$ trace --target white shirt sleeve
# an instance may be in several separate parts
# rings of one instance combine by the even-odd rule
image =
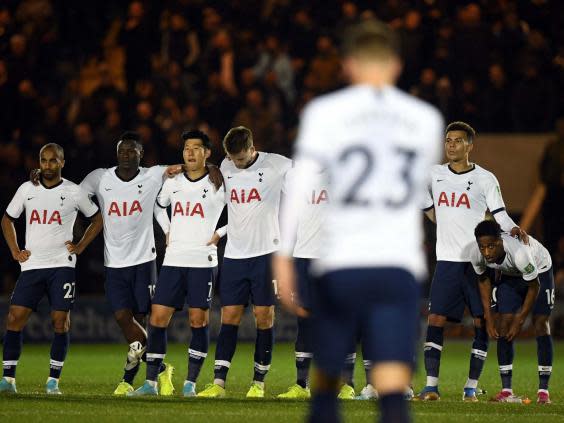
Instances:
[[[157,166],[153,166],[148,169],[149,177],[158,181],[162,181],[166,179],[165,171],[167,168],[167,166],[159,165],[155,165]]]
[[[92,201],[90,196],[88,192],[79,186],[77,191],[76,198],[77,207],[79,210],[85,217],[90,218],[94,216],[99,210],[95,203]]]
[[[27,190],[27,183],[24,183],[19,187],[11,201],[5,210],[5,214],[11,218],[15,219],[19,218],[24,209],[24,203],[25,197]]]
[[[153,213],[156,220],[159,225],[165,234],[168,234],[170,231],[170,221],[167,213],[165,208],[160,207],[156,202],[154,205]]]
[[[432,185],[431,187],[432,180],[433,179],[429,178],[428,184],[425,190],[423,200],[422,207],[423,211],[425,211],[429,210],[434,207],[434,202],[432,194]]]
[[[487,269],[484,258],[481,254],[477,245],[473,245],[470,252],[470,260],[474,270],[477,275],[481,275],[485,273]]]
[[[522,278],[526,281],[532,281],[538,277],[538,270],[535,262],[532,255],[531,248],[525,245],[521,245],[514,255],[515,264],[520,272],[522,273]]]
[[[165,181],[157,197],[156,201],[158,205],[159,206],[164,209],[166,209],[171,203],[171,197],[170,199],[171,191],[171,181],[170,183],[169,180]]]
[[[91,196],[96,195],[97,190],[101,179],[104,173],[107,169],[100,168],[94,170],[87,175],[80,184],[80,187],[87,192],[87,194]]]
[[[286,159],[281,161],[281,172],[283,175],[282,193],[286,194],[288,189],[288,175],[292,172],[288,172],[292,169],[293,165],[293,161],[290,159],[288,159],[285,157],[282,158]]]

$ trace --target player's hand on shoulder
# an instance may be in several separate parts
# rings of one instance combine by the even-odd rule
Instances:
[[[217,190],[223,185],[224,181],[223,175],[219,168],[215,165],[208,163],[206,164],[209,174],[209,178],[210,180]]]
[[[183,171],[183,165],[179,164],[174,164],[176,165],[170,165],[166,167],[165,172],[166,177],[171,178],[172,178],[179,174]]]
[[[40,169],[32,169],[29,176],[30,180],[31,183],[36,186],[39,185],[40,179]]]
[[[518,237],[518,239],[524,243],[524,244],[529,245],[529,238],[527,232],[526,232],[522,229],[521,228],[516,226],[517,227],[513,227],[510,233],[511,237]]]
[[[220,235],[216,232],[214,232],[211,238],[207,243],[206,245],[208,246],[212,245],[217,246],[220,239],[221,239]]]
[[[65,244],[69,253],[77,255],[80,255],[83,251],[84,250],[80,245],[80,243],[76,244],[75,244],[70,241],[66,241]]]
[[[31,252],[28,250],[20,250],[17,252],[12,254],[14,260],[19,261],[17,262],[22,263],[28,260],[31,255]]]

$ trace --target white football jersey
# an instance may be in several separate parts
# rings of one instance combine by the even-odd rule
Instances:
[[[302,258],[316,259],[321,256],[324,244],[324,225],[327,206],[330,200],[327,187],[324,183],[311,188],[304,197],[305,205],[299,217],[297,231],[296,242],[293,253],[293,257]],[[289,177],[294,177],[295,173],[293,168],[289,173]],[[321,174],[320,181],[326,180],[326,175]]]
[[[80,185],[91,195],[96,195],[102,212],[104,227],[104,261],[106,267],[119,268],[131,266],[147,262],[156,259],[156,253],[153,228],[153,212],[156,199],[162,184],[165,167],[161,166],[156,166],[149,168],[140,167],[137,175],[131,181],[124,181],[117,176],[115,167],[107,169],[97,169],[88,174]]]
[[[165,181],[156,202],[163,208],[170,206],[171,210],[171,223],[169,235],[169,243],[166,249],[163,265],[183,267],[214,267],[218,265],[216,245],[205,245],[211,239],[225,204],[225,195],[223,187],[216,191],[207,174],[196,180],[191,180],[184,174],[180,174],[173,178]]]
[[[226,188],[226,200],[228,208],[228,215],[227,240],[225,252],[225,257],[236,259],[255,257],[274,252],[278,250],[280,246],[279,213],[280,199],[284,188],[286,172],[292,167],[292,160],[277,154],[259,152],[255,162],[249,167],[245,169],[238,169],[229,158],[224,159],[221,166]]]
[[[536,279],[540,273],[548,271],[552,266],[552,262],[549,251],[537,240],[529,235],[529,245],[526,245],[517,239],[512,237],[508,234],[502,233],[503,246],[506,256],[501,264],[487,262],[480,252],[476,240],[471,249],[470,255],[472,264],[476,273],[480,275],[484,273],[487,267],[495,269],[500,271],[504,274],[511,276],[521,276],[526,281],[530,281]]]
[[[315,99],[306,108],[303,114],[297,141],[298,185],[292,184],[291,190],[302,196],[319,180],[319,169],[327,168],[329,175],[328,184],[331,200],[327,206],[324,247],[321,256],[314,265],[319,272],[348,268],[379,267],[401,267],[421,278],[425,273],[425,258],[422,248],[423,240],[422,221],[419,207],[423,199],[426,177],[432,163],[438,160],[442,144],[443,119],[437,109],[391,86],[379,89],[366,85],[355,85]],[[284,207],[283,222],[284,254],[290,255],[294,244],[291,240],[298,217],[304,211],[296,194],[288,194],[294,200]]]
[[[494,214],[505,210],[504,204],[497,179],[492,173],[475,164],[471,170],[461,173],[456,173],[446,164],[433,166],[430,175],[430,186],[426,192],[425,209],[429,209],[434,207],[437,225],[437,233],[436,252],[437,260],[443,261],[464,262],[469,261],[469,250],[475,244],[474,229],[483,220],[488,209]]]
[[[25,249],[31,252],[29,259],[21,264],[21,271],[37,269],[60,267],[75,267],[76,261],[76,255],[69,253],[64,242],[73,241],[73,227],[79,210],[88,218],[97,213],[98,207],[92,202],[87,193],[76,184],[63,178],[57,186],[47,188],[41,184],[36,186],[29,182],[22,184],[18,189],[5,212],[11,219],[18,219],[25,209],[26,224]]]

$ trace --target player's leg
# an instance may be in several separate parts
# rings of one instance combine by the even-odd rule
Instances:
[[[196,395],[196,382],[208,353],[209,345],[209,311],[211,304],[213,289],[217,273],[217,267],[207,269],[205,268],[196,268],[190,269],[187,301],[189,305],[189,323],[191,328],[192,336],[188,352],[189,353],[188,364],[188,373],[183,388],[183,395],[187,397]]]
[[[539,386],[537,394],[537,402],[540,404],[550,404],[549,387],[549,382],[552,371],[553,355],[553,344],[550,329],[549,319],[554,303],[554,283],[552,269],[539,275],[540,285],[540,290],[533,312],[533,322],[537,344]]]
[[[244,307],[249,302],[250,289],[247,277],[247,260],[224,258],[220,275],[219,292],[222,306],[221,313],[221,326],[217,341],[215,356],[214,373],[214,381],[196,396],[210,398],[221,397],[225,395],[225,384],[231,361],[236,349],[238,330],[244,311]]]
[[[356,351],[357,341],[361,338],[358,333],[354,338],[349,348],[349,351],[346,356],[343,368],[342,377],[342,385],[338,394],[338,398],[344,400],[350,400],[355,398],[354,381],[354,373],[356,361]]]
[[[365,339],[361,339],[361,344],[363,360],[363,366],[365,374],[365,379],[366,383],[364,387],[356,398],[358,400],[363,400],[378,399],[378,393],[374,388],[371,376],[373,365],[372,361],[366,358],[367,354],[367,342]]]
[[[468,378],[464,387],[463,401],[470,402],[478,402],[476,394],[479,379],[483,369],[487,355],[489,341],[483,317],[484,313],[478,288],[476,275],[472,269],[470,264],[467,264],[465,271],[465,277],[464,294],[466,303],[473,317],[474,327],[474,337],[470,357],[469,371]]]
[[[272,278],[271,262],[272,258],[271,254],[256,257],[250,260],[249,272],[251,296],[252,302],[254,305],[253,311],[256,324],[256,337],[254,359],[254,371],[253,380],[250,388],[247,394],[247,398],[260,398],[264,397],[264,379],[270,368],[274,341],[274,333],[273,329],[274,321],[274,306],[276,299],[276,282]]]
[[[513,341],[507,341],[506,336],[515,317],[515,314],[502,313],[500,312],[498,319],[498,329],[499,337],[497,341],[497,354],[499,370],[502,386],[502,392],[507,396],[512,394],[512,374],[514,355],[514,345]]]
[[[55,310],[51,312],[51,316],[54,334],[50,352],[50,370],[46,385],[46,392],[49,394],[61,394],[58,384],[70,343],[70,338],[69,334],[70,326],[70,312]]]
[[[23,341],[23,330],[32,312],[32,308],[11,304],[9,308],[6,323],[6,331],[3,342],[3,376],[0,382],[0,393],[16,393],[16,385],[15,381],[18,362],[22,351]]]

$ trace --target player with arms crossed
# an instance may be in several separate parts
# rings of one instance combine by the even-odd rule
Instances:
[[[339,421],[337,397],[342,367],[350,346],[354,344],[357,324],[366,343],[366,359],[374,362],[370,379],[380,395],[381,421],[386,422],[409,422],[408,402],[404,401],[404,392],[411,379],[418,322],[419,281],[425,276],[425,257],[422,249],[423,233],[418,207],[424,194],[424,181],[432,163],[439,159],[442,118],[434,107],[402,92],[394,86],[401,71],[397,38],[386,25],[375,21],[366,21],[352,27],[345,33],[343,45],[344,69],[351,82],[351,86],[312,101],[304,111],[297,140],[298,186],[291,185],[282,215],[284,248],[274,262],[281,298],[286,306],[295,309],[292,297],[294,270],[291,258],[298,218],[302,211],[300,198],[315,182],[319,168],[328,168],[330,200],[326,214],[324,251],[313,265],[319,276],[314,296],[314,358],[317,369],[309,421],[329,423]]]
[[[550,404],[548,385],[552,370],[553,352],[552,338],[550,334],[549,317],[554,304],[554,283],[550,253],[544,246],[532,237],[528,237],[529,245],[523,243],[507,234],[502,232],[500,227],[495,221],[485,220],[477,225],[475,229],[476,242],[471,251],[471,262],[475,271],[479,276],[479,285],[488,334],[497,341],[497,350],[499,369],[503,388],[492,400],[500,402],[520,402],[520,398],[513,395],[512,386],[512,375],[514,352],[514,339],[519,333],[526,318],[532,310],[532,318],[537,344],[539,387],[536,400],[540,404]],[[500,274],[499,280],[495,281],[495,286],[487,271],[488,267]],[[490,309],[490,298],[494,301],[493,307],[500,313],[496,323]]]
[[[195,396],[196,381],[208,352],[209,340],[208,324],[213,285],[217,272],[217,244],[220,234],[214,236],[216,226],[225,204],[224,189],[217,189],[209,179],[205,160],[211,156],[211,143],[207,135],[200,131],[189,131],[182,134],[184,145],[183,155],[185,172],[165,181],[156,203],[163,208],[171,207],[171,222],[167,248],[152,302],[148,333],[147,356],[147,377],[144,385],[128,395],[134,396],[147,395],[158,395],[157,380],[160,368],[165,356],[167,347],[167,338],[166,331],[173,313],[188,304],[188,316],[192,334],[189,350],[188,373],[183,390],[184,397]]]
[[[7,320],[7,328],[3,344],[3,377],[0,381],[0,392],[16,393],[16,369],[22,349],[23,331],[31,314],[37,307],[45,293],[51,306],[51,316],[54,332],[50,355],[50,371],[46,386],[47,394],[61,394],[58,384],[69,345],[70,315],[76,296],[75,268],[77,255],[81,254],[102,229],[102,218],[96,205],[91,201],[86,192],[74,183],[62,178],[61,173],[65,163],[63,149],[58,144],[50,143],[42,147],[39,154],[41,174],[40,183],[37,187],[29,181],[21,185],[6,210],[1,222],[2,232],[14,259],[21,263],[21,272],[11,297]],[[91,220],[81,240],[76,244],[72,242],[74,224],[78,211]],[[26,233],[25,250],[19,248],[13,221],[20,217],[25,209]]]
[[[227,233],[228,237],[220,277],[220,298],[222,306],[222,323],[216,348],[214,383],[198,394],[199,397],[223,397],[225,393],[225,382],[236,347],[238,328],[246,306],[251,300],[257,327],[254,360],[254,377],[246,398],[264,398],[264,379],[270,367],[272,357],[275,292],[276,287],[271,272],[271,254],[278,250],[280,244],[279,213],[280,199],[287,171],[291,168],[291,160],[281,155],[256,151],[253,145],[252,132],[247,128],[240,126],[231,129],[225,136],[223,144],[227,157],[220,166],[225,179],[228,218]]]
[[[469,155],[474,146],[475,130],[465,122],[452,122],[446,127],[444,149],[449,163],[433,166],[430,175],[431,181],[424,205],[424,211],[428,218],[437,224],[436,257],[437,261],[431,287],[427,334],[424,346],[424,360],[427,377],[426,385],[416,398],[420,400],[436,400],[440,399],[438,386],[444,327],[447,321],[460,322],[467,305],[474,320],[475,334],[471,350],[469,376],[464,387],[463,400],[471,402],[478,401],[476,394],[478,382],[487,355],[488,345],[488,337],[483,320],[484,311],[481,303],[475,274],[471,270],[469,251],[475,242],[472,231],[476,224],[483,220],[488,208],[505,231],[518,234],[525,240],[527,235],[520,230],[506,212],[497,179],[492,173],[469,161]]]

